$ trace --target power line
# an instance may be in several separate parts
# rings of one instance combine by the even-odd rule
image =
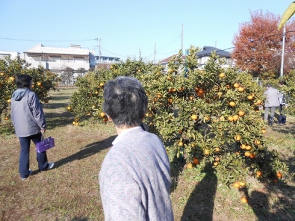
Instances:
[[[73,40],[75,39],[69,40],[45,40],[29,39],[24,39],[10,38],[0,37],[0,39],[4,40],[19,41],[29,41],[44,42],[68,42],[83,41],[92,41],[97,40],[97,38],[93,39],[79,39]]]

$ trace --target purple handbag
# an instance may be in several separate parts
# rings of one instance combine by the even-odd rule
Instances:
[[[42,141],[36,143],[36,151],[39,153],[43,152],[55,146],[54,138],[50,137],[48,137],[44,139],[43,140],[43,135],[42,137]]]

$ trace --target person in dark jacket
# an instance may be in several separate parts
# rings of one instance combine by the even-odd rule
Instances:
[[[20,144],[19,171],[22,180],[25,180],[32,172],[29,168],[29,162],[30,144],[32,140],[35,144],[41,140],[46,128],[46,122],[43,110],[36,94],[32,90],[32,77],[25,74],[21,74],[16,77],[16,84],[17,88],[12,95],[11,102],[11,117],[13,125],[15,129],[16,136],[19,138]],[[47,151],[39,153],[37,151],[37,156],[38,166],[40,171],[44,171],[53,168],[54,164],[53,162],[48,162],[46,152]]]

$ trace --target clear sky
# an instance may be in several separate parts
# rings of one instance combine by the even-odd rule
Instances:
[[[128,57],[138,59],[140,54],[145,61],[153,61],[156,48],[156,62],[177,53],[183,43],[183,49],[187,49],[191,45],[200,47],[209,46],[225,49],[233,47],[232,42],[234,35],[238,33],[240,24],[250,21],[250,11],[262,10],[264,12],[270,12],[281,16],[293,1],[289,0],[103,0],[14,0],[0,0],[0,51],[17,51],[21,53],[41,43],[45,46],[56,47],[68,47],[72,44],[79,44],[83,48],[88,48],[94,50],[97,56],[99,52],[98,47],[99,41],[94,39],[100,39],[101,55],[118,57],[124,60]],[[181,37],[183,25],[183,39]]]

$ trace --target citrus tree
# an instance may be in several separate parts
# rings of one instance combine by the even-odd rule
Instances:
[[[48,95],[48,91],[56,87],[58,80],[58,75],[44,69],[41,65],[37,68],[30,68],[30,65],[20,58],[12,59],[9,56],[4,59],[0,59],[0,92],[1,90],[0,97],[0,115],[2,120],[3,116],[7,121],[9,119],[9,115],[10,99],[14,90],[16,89],[15,81],[15,77],[19,74],[29,74],[33,79],[33,89],[36,94],[41,101],[47,103],[49,99]]]
[[[103,100],[103,87],[105,82],[118,76],[132,76],[138,78],[144,86],[149,99],[149,105],[144,122],[149,126],[149,130],[157,134],[163,141],[171,162],[184,162],[187,168],[197,167],[199,169],[214,168],[221,181],[229,185],[235,183],[235,186],[242,187],[246,185],[246,177],[250,175],[260,179],[276,182],[287,169],[286,165],[279,160],[277,152],[268,149],[268,143],[264,136],[266,130],[266,126],[262,119],[261,108],[264,102],[263,92],[265,90],[252,80],[251,73],[241,72],[234,68],[222,69],[223,61],[215,53],[201,71],[198,67],[196,56],[198,48],[192,47],[184,60],[181,52],[169,61],[167,70],[160,65],[145,64],[141,61],[127,61],[123,63],[114,65],[109,69],[103,69],[89,73],[84,77],[78,79],[78,92],[73,95],[68,109],[72,111],[76,116],[76,124],[83,116],[92,115],[106,121],[107,119],[101,108]]]
[[[87,73],[82,77],[78,77],[76,85],[79,90],[72,95],[70,104],[67,106],[67,110],[71,112],[75,115],[75,121],[72,123],[75,125],[79,125],[79,123],[83,117],[95,117],[101,119],[105,122],[107,122],[107,118],[102,110],[103,94],[104,83],[119,76],[131,76],[139,78],[142,74],[147,72],[151,70],[152,65],[146,64],[141,60],[137,61],[132,61],[129,59],[125,60],[127,61],[116,64],[111,65],[109,69],[103,68],[98,69],[92,72]]]

